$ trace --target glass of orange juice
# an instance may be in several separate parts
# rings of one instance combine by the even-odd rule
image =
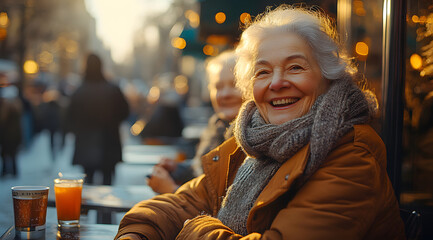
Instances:
[[[72,178],[58,178],[54,180],[54,184],[55,200],[57,212],[58,224],[59,227],[79,227],[79,223],[81,206],[81,199],[83,182],[83,178],[80,177]]]

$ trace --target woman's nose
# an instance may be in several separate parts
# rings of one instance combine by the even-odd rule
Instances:
[[[224,87],[218,90],[218,95],[222,98],[224,98],[230,95],[230,89],[226,87]]]
[[[276,72],[275,72],[272,77],[271,82],[269,86],[269,89],[274,90],[280,90],[281,88],[285,88],[290,86],[290,82],[286,79],[284,77],[282,73]]]

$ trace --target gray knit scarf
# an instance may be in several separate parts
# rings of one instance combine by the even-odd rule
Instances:
[[[248,215],[258,196],[281,165],[310,141],[310,155],[303,175],[298,185],[302,185],[321,165],[332,148],[342,136],[349,132],[353,125],[367,123],[373,114],[369,105],[374,104],[368,102],[362,91],[349,79],[334,80],[327,92],[319,96],[308,113],[301,117],[279,125],[268,124],[263,119],[253,101],[245,103],[239,113],[235,127],[235,136],[238,143],[248,156],[239,169],[233,183],[228,190],[217,217],[227,226],[237,233],[243,235],[247,235],[246,226]]]

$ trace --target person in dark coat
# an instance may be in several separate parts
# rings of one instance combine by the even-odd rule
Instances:
[[[73,159],[73,163],[82,166],[87,177],[87,183],[93,183],[93,178],[95,171],[102,171],[103,175],[103,185],[111,185],[112,179],[116,163],[122,161],[121,143],[119,131],[119,125],[129,115],[129,108],[126,100],[120,89],[107,81],[102,72],[102,63],[99,57],[93,54],[89,54],[87,60],[83,84],[77,90],[72,96],[68,110],[68,119],[70,122],[70,129],[75,136],[75,149]]]
[[[56,158],[56,133],[60,134],[61,140],[60,145],[63,146],[64,144],[64,135],[62,130],[63,126],[64,105],[61,104],[61,101],[59,91],[52,89],[44,92],[43,95],[43,102],[40,104],[39,109],[40,111],[43,129],[49,130],[50,138],[50,145],[51,155],[53,162]]]
[[[163,92],[149,120],[140,134],[143,140],[143,143],[151,145],[164,145],[175,144],[178,139],[182,137],[182,133],[184,126],[183,120],[181,116],[181,112],[179,104],[180,98],[178,94],[172,89],[168,89]]]
[[[2,93],[0,97],[0,155],[2,160],[3,160],[1,176],[5,176],[12,173],[12,176],[17,176],[18,172],[16,164],[16,156],[18,152],[21,142],[22,138],[21,119],[22,111],[22,107],[21,102],[18,97],[18,92],[17,88],[13,86],[9,86],[9,87],[1,89]]]

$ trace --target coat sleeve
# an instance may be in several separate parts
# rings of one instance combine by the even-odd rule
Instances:
[[[141,234],[149,239],[174,239],[182,228],[184,223],[187,219],[191,219],[201,214],[205,214],[211,212],[211,208],[212,204],[210,199],[214,199],[209,194],[209,190],[207,189],[206,178],[202,175],[181,186],[175,194],[167,194],[159,195],[149,200],[143,201],[137,204],[125,215],[120,223],[118,233],[115,239],[127,233],[137,233]]]
[[[389,211],[389,205],[385,196],[393,193],[383,185],[387,178],[385,172],[372,154],[364,148],[349,145],[341,147],[340,151],[332,153],[328,156],[326,163],[306,182],[289,203],[278,212],[269,228],[262,233],[252,233],[246,236],[240,236],[222,224],[219,220],[208,217],[198,217],[187,223],[177,239],[270,239],[274,240],[283,239],[300,239],[304,240],[313,239],[364,239],[380,211]],[[257,219],[258,223],[264,219]]]

